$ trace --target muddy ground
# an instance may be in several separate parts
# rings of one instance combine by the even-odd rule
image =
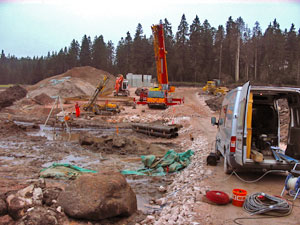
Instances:
[[[268,175],[257,183],[247,183],[243,182],[233,175],[224,175],[222,160],[215,166],[206,166],[206,157],[213,148],[217,128],[210,125],[210,116],[218,116],[218,112],[210,111],[205,102],[210,96],[199,95],[199,88],[178,88],[176,95],[185,97],[185,104],[168,108],[167,110],[157,110],[138,105],[135,110],[130,106],[123,106],[121,113],[114,116],[103,116],[91,117],[84,115],[80,118],[74,118],[70,136],[57,122],[55,128],[47,125],[42,132],[43,124],[52,105],[35,105],[33,112],[29,107],[24,107],[20,110],[14,106],[5,109],[0,112],[1,123],[0,128],[0,194],[12,190],[17,190],[28,185],[29,180],[38,178],[40,170],[49,166],[55,162],[69,163],[89,169],[100,171],[108,170],[119,171],[125,169],[136,169],[141,167],[140,156],[146,154],[161,156],[170,148],[180,152],[190,149],[197,151],[193,163],[182,174],[188,178],[190,171],[195,171],[191,180],[183,185],[179,174],[168,175],[164,177],[126,176],[127,180],[137,195],[138,203],[138,208],[142,213],[126,222],[128,224],[153,224],[167,214],[178,214],[178,212],[166,209],[170,207],[183,206],[189,203],[190,199],[185,199],[186,193],[180,188],[176,195],[172,194],[176,185],[190,187],[193,192],[202,192],[207,189],[224,191],[232,197],[232,188],[244,188],[249,194],[261,191],[274,195],[280,195],[284,184],[285,174]],[[172,223],[176,224],[216,224],[234,224],[233,220],[238,217],[249,217],[249,215],[240,208],[232,205],[221,206],[211,205],[196,198],[192,200],[193,207],[188,209],[183,223]],[[156,138],[137,133],[131,130],[130,122],[146,122],[182,125],[177,138],[173,139]],[[110,138],[125,138],[129,140],[138,140],[136,145],[129,145],[123,149],[109,148],[109,146],[104,150],[92,145],[85,146],[80,144],[80,137],[87,134],[95,137]],[[296,224],[297,215],[300,211],[299,206],[299,200],[296,200],[293,212],[289,217],[239,221],[243,224]],[[156,199],[163,198],[171,194],[168,203],[157,210],[157,205],[153,205]],[[46,183],[50,186],[57,185],[63,186],[70,181],[62,181],[47,179]],[[262,174],[243,173],[242,178],[246,180],[253,180]],[[72,221],[72,224],[102,224],[94,221]],[[156,217],[154,222],[142,222],[145,217],[152,214]],[[72,112],[74,107],[72,100],[66,107]],[[160,186],[166,187],[168,193],[163,193],[158,190]],[[208,175],[203,176],[205,171],[209,171]],[[112,221],[112,225],[119,222]],[[175,199],[181,199],[180,203]],[[162,224],[170,224],[166,222]]]

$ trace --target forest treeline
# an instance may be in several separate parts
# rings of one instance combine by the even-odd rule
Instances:
[[[252,28],[248,27],[241,17],[234,19],[230,16],[225,26],[220,25],[216,28],[211,26],[207,20],[200,22],[197,15],[189,26],[184,13],[174,35],[171,23],[166,19],[160,22],[164,24],[165,43],[167,52],[167,60],[169,77],[169,81],[192,82],[203,82],[210,79],[219,78],[226,83],[249,80],[263,83],[299,85],[300,81],[299,75],[300,65],[300,29],[297,31],[293,23],[289,29],[281,30],[279,23],[275,19],[263,32],[258,21]],[[92,40],[89,36],[84,35],[81,41],[72,40],[69,46],[58,51],[48,52],[47,56],[19,58],[5,53],[2,49],[0,60],[0,84],[6,84],[10,83],[33,84],[48,77],[62,73],[76,66],[90,66],[107,71],[113,74],[126,74],[130,72],[137,74],[156,74],[152,35],[148,38],[144,35],[142,26],[139,22],[133,37],[128,31],[126,36],[121,38],[116,47],[111,41],[105,42],[103,35],[97,36]]]

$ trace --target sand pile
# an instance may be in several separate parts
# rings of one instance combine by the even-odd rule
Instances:
[[[0,110],[3,108],[10,106],[16,101],[21,99],[25,97],[27,93],[27,91],[22,87],[18,85],[11,87],[1,93],[0,98]]]
[[[58,95],[63,98],[81,96],[89,96],[93,94],[98,83],[103,80],[104,75],[108,76],[109,80],[104,91],[105,94],[111,94],[113,90],[115,82],[115,77],[107,72],[88,66],[84,67],[77,67],[73,68],[62,74],[51,77],[43,80],[32,86],[28,88],[28,97],[33,98],[43,93],[49,96],[56,96]]]

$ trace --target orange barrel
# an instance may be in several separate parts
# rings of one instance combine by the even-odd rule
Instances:
[[[242,207],[245,200],[246,199],[247,191],[242,189],[233,189],[233,193],[232,204],[239,207]]]

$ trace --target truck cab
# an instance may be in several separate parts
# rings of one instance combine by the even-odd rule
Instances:
[[[290,170],[296,162],[300,161],[300,89],[287,87],[272,87],[252,86],[249,81],[241,87],[235,88],[226,95],[223,101],[218,121],[212,117],[212,124],[217,125],[216,148],[217,153],[224,157],[224,169],[225,173],[229,173],[236,169],[236,171],[251,170],[262,171],[274,169]],[[280,108],[278,104],[281,101],[286,101],[288,108],[289,122],[286,129],[288,132],[287,141],[283,144],[280,136],[281,132],[281,124],[280,119],[283,120],[279,114]],[[260,156],[258,160],[257,156]]]

